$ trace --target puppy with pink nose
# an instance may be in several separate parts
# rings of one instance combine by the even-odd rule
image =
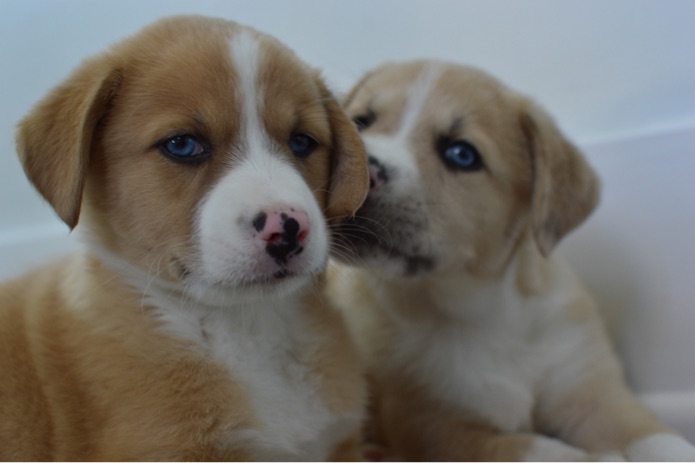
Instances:
[[[42,100],[18,126],[18,154],[28,178],[65,224],[83,237],[81,252],[0,286],[0,460],[173,460],[192,461],[251,460],[356,460],[366,392],[359,360],[340,315],[324,298],[321,291],[331,236],[328,226],[354,214],[368,192],[367,158],[357,132],[319,76],[274,38],[229,21],[200,17],[166,18],[86,62]]]

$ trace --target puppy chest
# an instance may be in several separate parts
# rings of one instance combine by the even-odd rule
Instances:
[[[534,401],[534,385],[539,369],[523,343],[505,342],[499,337],[494,342],[461,333],[439,336],[419,345],[427,347],[418,353],[413,353],[415,357],[409,368],[417,381],[430,391],[432,398],[451,407],[459,408],[464,413],[507,432],[531,430]],[[413,365],[417,368],[412,371]]]
[[[240,439],[252,449],[255,457],[261,459],[282,459],[325,460],[335,445],[346,437],[351,428],[348,418],[337,416],[327,409],[321,395],[321,372],[315,370],[310,361],[313,355],[321,346],[321,336],[311,332],[297,320],[246,321],[247,326],[231,326],[227,320],[211,317],[201,323],[204,339],[204,345],[211,357],[226,367],[232,377],[246,392],[258,424],[258,428],[242,430],[232,439]]]

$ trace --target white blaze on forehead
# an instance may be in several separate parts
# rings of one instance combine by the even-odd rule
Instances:
[[[430,95],[443,71],[443,66],[439,65],[430,65],[425,67],[408,91],[406,106],[402,117],[398,136],[406,136],[411,132],[418,121],[420,115]]]
[[[399,185],[407,191],[413,190],[413,182],[419,183],[419,173],[415,155],[410,144],[411,134],[418,123],[423,110],[444,69],[443,65],[433,64],[425,67],[420,73],[415,81],[407,91],[405,108],[400,123],[398,131],[393,135],[386,136],[365,134],[363,138],[367,151],[381,161],[396,168],[399,172],[399,177],[403,180]]]
[[[230,42],[231,55],[239,80],[239,86],[237,92],[241,102],[242,119],[241,132],[247,153],[263,153],[267,139],[260,116],[264,100],[263,90],[256,85],[259,66],[261,59],[261,47],[258,39],[248,30],[242,30],[233,37]]]

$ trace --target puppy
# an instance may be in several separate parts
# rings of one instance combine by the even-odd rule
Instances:
[[[359,361],[338,311],[330,308],[320,294],[329,245],[328,221],[352,215],[368,192],[368,165],[359,135],[316,73],[273,38],[232,22],[202,17],[174,17],[157,23],[80,66],[75,73],[43,99],[18,126],[18,151],[27,176],[68,227],[80,229],[87,242],[84,252],[3,285],[0,293],[0,460],[214,460],[281,459],[322,460],[354,457],[366,397]]]
[[[628,390],[592,300],[564,262],[551,253],[557,242],[587,218],[599,199],[599,181],[581,154],[562,134],[543,110],[479,70],[440,62],[420,61],[382,66],[367,75],[346,98],[346,109],[360,128],[370,159],[372,190],[353,222],[346,224],[340,245],[358,257],[344,259],[361,268],[337,267],[331,268],[331,292],[349,319],[350,327],[368,366],[374,390],[373,437],[400,458],[412,460],[580,460],[601,457],[656,460],[695,459],[695,449],[645,410]]]

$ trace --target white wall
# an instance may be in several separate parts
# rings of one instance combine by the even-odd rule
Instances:
[[[13,126],[46,91],[65,77],[80,60],[157,18],[172,13],[194,12],[231,18],[277,36],[313,64],[322,68],[335,89],[346,90],[362,73],[383,60],[436,57],[479,65],[543,103],[556,117],[563,128],[586,149],[603,178],[605,189],[603,204],[592,220],[563,245],[614,318],[631,379],[637,389],[647,392],[695,391],[695,338],[688,333],[695,324],[695,181],[695,60],[691,49],[695,41],[695,2],[687,0],[564,0],[501,1],[497,0],[306,0],[194,1],[172,0],[3,0],[0,21],[0,278],[75,246],[62,225],[27,184],[14,154]]]

